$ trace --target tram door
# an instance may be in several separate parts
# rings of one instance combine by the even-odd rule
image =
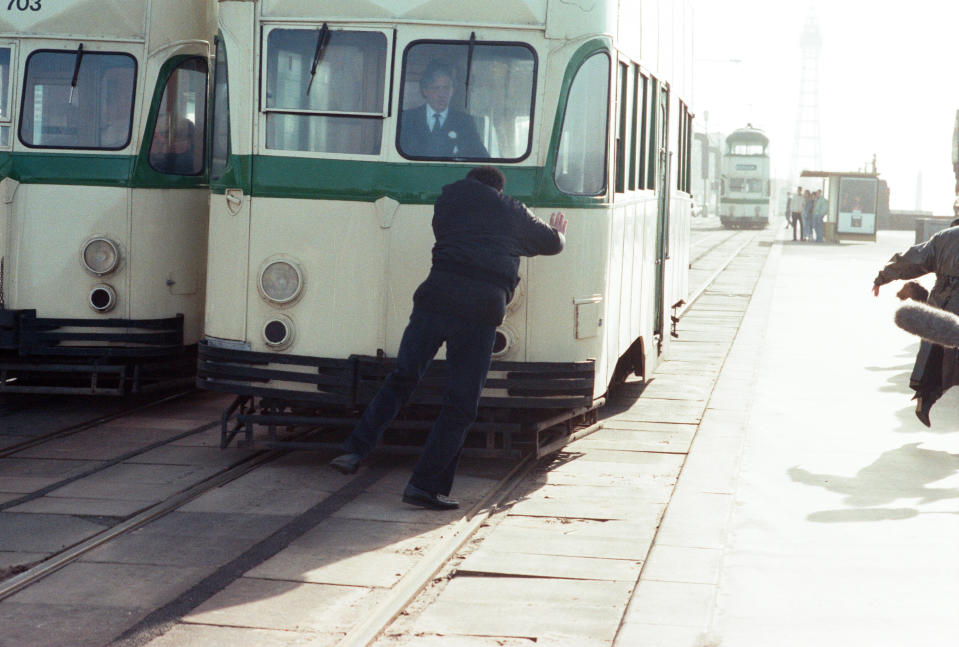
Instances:
[[[656,238],[655,315],[654,333],[662,343],[664,331],[666,261],[669,254],[669,213],[670,201],[668,136],[669,122],[669,86],[665,83],[654,82],[654,95],[653,99],[655,107],[653,129],[656,148],[657,234]]]

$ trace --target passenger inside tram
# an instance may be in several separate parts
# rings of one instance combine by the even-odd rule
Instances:
[[[191,175],[199,172],[195,159],[194,150],[194,136],[195,128],[193,123],[187,119],[180,119],[174,123],[172,130],[169,124],[162,123],[157,126],[150,150],[150,164],[156,170],[163,173],[186,175]]]

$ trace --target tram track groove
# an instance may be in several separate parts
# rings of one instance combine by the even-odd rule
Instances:
[[[151,402],[79,423],[30,438],[21,442],[0,449],[0,459],[7,458],[25,450],[87,430],[98,425],[113,421],[186,396],[196,392],[196,388],[164,396]]]

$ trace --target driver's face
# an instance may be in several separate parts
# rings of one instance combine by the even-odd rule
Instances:
[[[450,77],[443,75],[438,75],[433,78],[431,83],[423,89],[423,95],[427,102],[434,111],[443,112],[448,106],[453,93],[453,85]]]

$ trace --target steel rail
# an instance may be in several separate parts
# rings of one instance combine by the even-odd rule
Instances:
[[[539,462],[539,457],[534,451],[527,455],[477,503],[470,510],[467,514],[452,525],[450,534],[430,549],[419,563],[397,582],[388,598],[373,611],[362,623],[351,630],[337,643],[337,647],[366,647],[374,642],[413,601],[438,573],[479,529]],[[603,424],[595,423],[570,435],[570,439],[580,438],[598,430]]]
[[[197,391],[194,387],[188,390],[165,396],[154,401],[73,425],[37,436],[3,448],[0,452],[0,458],[6,458],[27,449],[86,430],[97,425],[112,421],[188,395]]]

